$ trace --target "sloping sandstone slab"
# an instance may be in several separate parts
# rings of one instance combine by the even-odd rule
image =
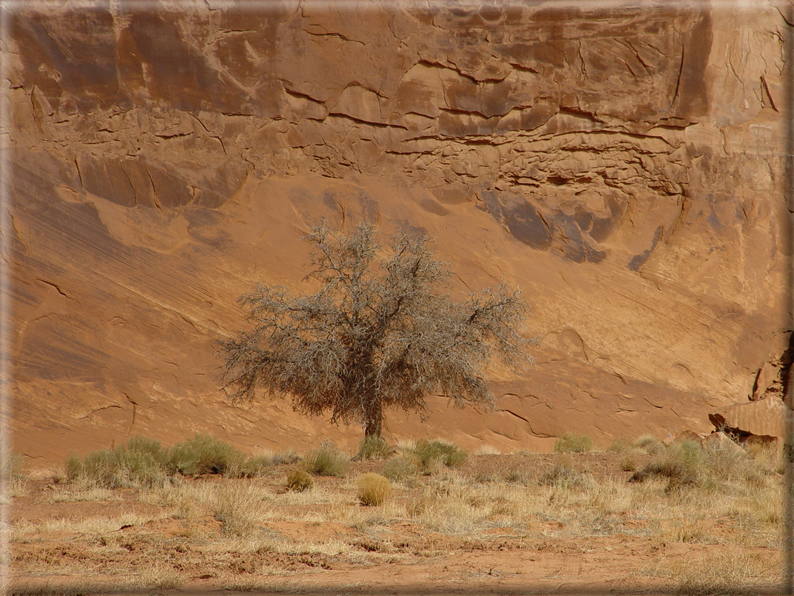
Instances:
[[[526,334],[541,338],[535,365],[521,374],[492,370],[498,409],[494,412],[448,411],[443,398],[431,398],[427,422],[396,411],[387,419],[393,437],[447,436],[473,446],[488,441],[506,449],[549,448],[554,436],[570,430],[591,434],[604,443],[617,434],[675,436],[683,427],[706,432],[709,412],[751,396],[759,369],[787,346],[781,322],[784,266],[777,199],[784,178],[780,156],[784,21],[774,5],[730,12],[707,4],[587,4],[580,8],[549,3],[451,4],[268,2],[265,7],[212,1],[141,11],[123,1],[16,9],[8,54],[14,149],[10,245],[14,407],[12,425],[18,450],[42,461],[58,460],[68,449],[89,450],[143,432],[168,442],[204,430],[249,448],[299,446],[327,437],[352,447],[361,432],[295,417],[284,403],[231,406],[218,388],[218,361],[212,343],[244,325],[235,299],[257,282],[280,283],[300,292],[307,252],[299,237],[322,218],[346,229],[366,219],[389,233],[401,228],[433,234],[439,254],[459,275],[450,292],[463,293],[505,280],[521,286],[533,309]]]

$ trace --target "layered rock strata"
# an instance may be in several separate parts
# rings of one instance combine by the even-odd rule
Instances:
[[[279,283],[301,292],[307,249],[299,237],[323,217],[345,230],[366,219],[387,232],[418,229],[435,237],[439,254],[458,272],[452,294],[507,281],[521,286],[533,310],[526,332],[541,339],[535,366],[520,374],[494,368],[495,412],[448,411],[444,398],[432,398],[428,422],[398,411],[387,419],[392,436],[445,435],[473,447],[484,441],[508,449],[549,447],[555,434],[584,431],[603,443],[617,435],[675,435],[685,428],[707,431],[710,410],[751,398],[761,366],[781,355],[788,341],[783,325],[782,140],[785,4],[726,10],[714,4],[441,3],[200,2],[143,10],[135,3],[115,0],[16,10],[7,42],[13,146],[10,242],[14,408],[12,424],[19,450],[43,461],[61,456],[65,448],[93,449],[141,432],[170,441],[204,430],[249,448],[303,445],[325,435],[352,446],[361,432],[293,416],[287,403],[229,404],[218,388],[218,359],[211,343],[245,324],[234,299],[257,282]]]

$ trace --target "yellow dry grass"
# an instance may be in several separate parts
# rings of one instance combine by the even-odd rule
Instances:
[[[657,550],[672,544],[702,552],[702,557],[684,557],[636,570],[679,587],[683,593],[710,593],[726,587],[708,573],[742,563],[745,575],[721,573],[728,581],[754,587],[775,582],[779,572],[774,554],[778,552],[783,489],[775,458],[763,452],[745,460],[730,460],[726,454],[699,454],[690,461],[699,481],[671,489],[667,479],[652,477],[643,482],[629,483],[617,453],[613,473],[595,475],[581,465],[587,455],[558,457],[554,466],[538,461],[535,467],[510,467],[485,474],[443,467],[433,474],[417,476],[412,484],[393,484],[393,496],[378,507],[361,506],[358,478],[322,478],[310,492],[285,491],[282,469],[260,479],[201,478],[128,493],[67,485],[41,495],[39,503],[82,503],[129,504],[131,510],[114,516],[15,522],[11,532],[12,553],[37,552],[41,558],[16,559],[19,574],[126,575],[123,564],[109,569],[101,561],[128,553],[142,553],[154,562],[137,579],[136,589],[157,590],[181,589],[202,572],[198,568],[212,560],[216,581],[235,581],[239,589],[258,589],[293,575],[294,567],[277,567],[287,560],[302,561],[314,574],[330,561],[352,565],[407,564],[419,557],[439,557],[460,544],[489,544],[507,540],[526,549],[548,542],[581,546],[606,540],[615,545],[628,540]],[[80,550],[80,557],[53,557],[46,544],[63,541]],[[396,536],[410,527],[408,541]],[[178,559],[185,569],[166,563]],[[147,513],[133,511],[138,503]],[[679,457],[669,450],[663,457]]]

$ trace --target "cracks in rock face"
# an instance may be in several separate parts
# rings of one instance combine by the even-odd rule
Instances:
[[[98,412],[110,409],[122,409],[122,406],[115,404],[110,404],[112,405],[103,406],[94,409],[89,412],[83,416],[79,417],[78,420],[83,420],[89,418],[94,414]]]
[[[676,84],[672,99],[670,103],[670,109],[673,109],[675,106],[679,97],[680,89],[683,76],[683,73],[685,61],[686,46],[682,44],[681,49],[681,56],[678,70],[678,74],[676,78]]]
[[[218,141],[224,154],[224,155],[228,155],[225,145],[220,135],[213,135],[208,128],[202,121],[199,117],[189,111],[187,113],[197,121],[201,126],[210,138],[212,138]]]
[[[345,42],[355,43],[362,46],[366,46],[365,42],[360,41],[355,39],[349,38],[340,33],[336,32],[314,32],[304,28],[304,32],[313,37],[326,37],[337,38]]]
[[[533,430],[531,422],[526,418],[509,409],[503,408],[499,408],[498,412],[499,411],[504,412],[511,415],[516,418],[526,423],[529,428],[529,433],[533,436],[540,438],[551,438],[554,436],[552,435],[537,432]]]
[[[68,294],[57,284],[41,278],[37,278],[37,281],[43,283],[52,287],[62,296],[68,299],[73,300],[75,299]]]
[[[353,123],[363,125],[384,129],[394,129],[409,130],[406,126],[394,124],[375,122],[364,120],[345,113],[330,111],[328,116],[348,120]]]
[[[130,432],[136,421],[137,409],[137,405],[136,401],[131,398],[128,393],[124,392],[122,393],[132,406],[132,416],[130,424],[127,432]]]

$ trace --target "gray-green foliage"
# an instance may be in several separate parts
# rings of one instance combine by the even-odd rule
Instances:
[[[177,473],[192,476],[204,474],[225,474],[229,472],[236,472],[245,460],[245,456],[240,451],[228,444],[208,434],[200,434],[172,447],[170,457],[171,464]]]
[[[418,456],[412,452],[404,452],[388,460],[381,471],[382,475],[392,481],[399,482],[410,482],[413,478],[417,476],[421,468],[421,462]]]
[[[419,459],[421,466],[426,470],[431,469],[435,463],[450,467],[457,467],[464,463],[467,457],[467,452],[453,443],[435,439],[428,441],[424,440],[417,442],[414,452]]]
[[[365,436],[361,442],[359,448],[356,458],[360,460],[383,459],[387,458],[394,453],[395,449],[390,445],[382,437],[371,435],[373,436]]]
[[[305,456],[304,461],[304,468],[310,473],[320,476],[335,476],[340,477],[345,475],[349,466],[349,458],[330,443],[323,443],[320,449],[314,450]]]
[[[271,462],[268,458],[260,457],[248,458],[237,449],[209,435],[198,435],[168,449],[164,447],[156,440],[138,436],[131,438],[128,442],[110,449],[92,452],[83,457],[73,454],[66,459],[66,473],[69,480],[86,480],[110,488],[147,487],[161,485],[175,475],[195,475],[215,473],[233,477],[249,477],[262,475],[270,468]]]
[[[666,445],[659,439],[651,435],[643,435],[636,439],[632,444],[633,448],[648,454],[654,455],[662,453],[666,450]]]
[[[443,292],[453,273],[435,257],[427,237],[399,233],[384,251],[376,240],[374,226],[364,222],[347,235],[332,231],[323,223],[305,237],[312,247],[309,276],[318,282],[320,290],[313,295],[295,296],[283,287],[260,285],[239,300],[248,313],[249,328],[218,344],[224,359],[224,380],[236,399],[253,399],[259,389],[270,395],[290,395],[295,409],[310,416],[329,413],[333,422],[356,421],[364,424],[366,436],[382,436],[384,408],[398,406],[408,410],[424,410],[426,395],[439,392],[451,397],[457,404],[493,402],[484,371],[487,363],[496,357],[513,366],[530,359],[526,349],[530,342],[517,333],[528,310],[518,291],[503,285],[474,294],[460,302]]]
[[[687,440],[669,446],[647,465],[633,474],[629,481],[640,482],[653,477],[668,479],[668,490],[693,485],[716,491],[725,490],[729,484],[743,484],[751,486],[761,486],[765,481],[765,471],[741,449],[717,445],[712,447],[704,448],[697,442]]]
[[[567,433],[555,440],[554,451],[558,453],[582,453],[591,451],[593,446],[593,441],[591,437],[584,435],[580,435],[573,433]]]
[[[139,450],[133,445],[124,444],[108,450],[102,450],[90,453],[83,458],[73,454],[68,457],[66,463],[66,472],[68,480],[87,480],[108,488],[153,487],[164,483],[168,475],[165,467],[149,449]]]

